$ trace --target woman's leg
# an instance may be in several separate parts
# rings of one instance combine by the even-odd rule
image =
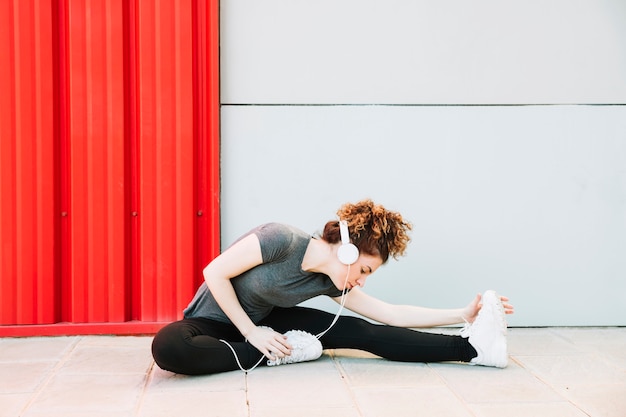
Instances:
[[[246,370],[251,367],[263,356],[254,347],[244,341],[238,330],[232,325],[202,318],[191,318],[171,323],[160,330],[156,335],[152,344],[152,351],[155,361],[162,369],[181,374],[193,375],[208,374],[230,371],[239,369],[233,353],[228,346],[218,339],[227,340],[234,349],[241,364]]]
[[[414,362],[469,361],[477,355],[476,351],[470,344],[467,339],[460,336],[454,336],[421,332],[403,328],[374,324],[359,318],[341,315],[335,324],[320,340],[325,349],[348,348],[364,350],[390,360]],[[282,333],[292,329],[303,330],[313,334],[321,333],[328,327],[334,318],[334,314],[309,308],[298,307],[284,309],[276,307],[269,316],[262,321],[262,325],[267,325]]]

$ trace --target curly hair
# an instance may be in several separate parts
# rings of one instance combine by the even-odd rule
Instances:
[[[346,203],[336,212],[340,220],[345,220],[348,224],[351,242],[358,247],[361,252],[374,256],[381,256],[383,264],[387,262],[390,256],[397,259],[405,254],[410,238],[408,233],[412,228],[412,224],[404,219],[400,213],[387,210],[381,205],[376,204],[369,198],[356,203]],[[331,244],[341,241],[340,234],[339,221],[327,221],[321,238]]]

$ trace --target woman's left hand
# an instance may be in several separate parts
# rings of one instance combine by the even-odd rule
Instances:
[[[477,294],[475,298],[463,309],[463,316],[464,320],[470,323],[473,323],[482,307],[482,302],[481,304],[482,294]],[[504,308],[505,314],[514,314],[514,307],[510,304],[508,304],[509,298],[505,296],[500,296]]]

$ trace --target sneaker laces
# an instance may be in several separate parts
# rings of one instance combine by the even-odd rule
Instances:
[[[299,330],[290,330],[284,334],[292,346],[292,351],[290,355],[282,357],[278,357],[273,360],[268,360],[267,365],[272,366],[315,360],[321,356],[323,349],[321,343],[318,338],[307,332]]]
[[[476,318],[473,323],[468,322],[466,318],[462,315],[461,317],[465,323],[463,328],[460,331],[460,335],[465,338],[471,336],[473,324],[481,320],[481,315],[479,314]],[[499,311],[498,317],[500,321],[500,328],[503,329],[503,333],[506,334],[507,332],[507,324],[506,320],[504,316],[503,306],[502,306],[501,302],[497,302],[495,306]]]

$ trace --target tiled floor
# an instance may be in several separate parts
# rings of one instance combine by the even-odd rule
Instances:
[[[389,362],[359,351],[328,351],[316,362],[257,369],[247,375],[237,372],[211,376],[189,377],[172,374],[155,367],[150,354],[151,337],[124,337],[90,336],[49,338],[0,339],[0,417],[44,417],[165,416],[284,417],[428,416],[585,417],[626,417],[626,328],[516,328],[509,331],[510,366],[503,370],[457,364],[413,364]]]

